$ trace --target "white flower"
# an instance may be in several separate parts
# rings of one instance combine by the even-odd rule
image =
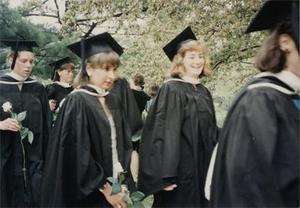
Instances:
[[[12,104],[11,103],[7,101],[8,102],[5,102],[2,106],[4,112],[10,112],[12,109]]]

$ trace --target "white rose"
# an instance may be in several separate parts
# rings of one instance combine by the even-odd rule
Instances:
[[[10,112],[12,109],[12,104],[11,103],[7,101],[8,102],[5,102],[2,106],[4,112]]]

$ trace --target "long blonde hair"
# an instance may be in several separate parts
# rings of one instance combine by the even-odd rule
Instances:
[[[198,51],[203,54],[204,60],[205,61],[203,70],[199,77],[205,76],[209,76],[212,72],[210,68],[210,62],[205,45],[202,41],[196,40],[189,40],[182,43],[177,53],[174,57],[172,63],[169,76],[174,78],[178,78],[182,77],[186,70],[183,64],[183,60],[187,51]]]
[[[90,68],[94,69],[97,68],[105,68],[109,65],[111,65],[115,67],[116,68],[120,65],[120,61],[119,56],[116,52],[112,51],[110,52],[103,52],[93,55],[86,59],[85,64],[85,66],[87,67],[81,70],[77,75],[74,80],[74,85],[75,89],[76,87],[87,86],[85,85],[89,84],[89,77],[86,71],[86,68]]]

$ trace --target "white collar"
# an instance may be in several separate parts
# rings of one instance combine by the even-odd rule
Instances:
[[[200,82],[199,78],[194,78],[187,76],[182,76],[182,79],[189,83],[194,84],[200,84]]]
[[[133,89],[137,91],[142,91],[142,87],[134,85],[133,87],[132,85],[132,89]]]
[[[64,82],[57,81],[53,82],[65,88],[68,88],[72,86],[70,84],[65,82]]]
[[[292,72],[287,70],[282,70],[282,71],[278,73],[264,72],[261,73],[256,76],[257,77],[272,76],[277,78],[289,86],[297,92],[300,92],[300,77],[299,77]]]
[[[25,78],[21,76],[13,71],[10,72],[5,75],[7,75],[11,77],[20,82],[24,82],[28,77]]]
[[[109,92],[97,86],[90,84],[88,84],[88,86],[94,89],[95,91],[96,89],[96,91],[99,95],[100,96],[106,96],[108,93]]]
[[[177,81],[185,83],[194,84],[196,85],[201,83],[200,82],[199,80],[191,79],[190,80],[175,78],[171,78],[166,80],[165,79],[164,83],[171,81]]]

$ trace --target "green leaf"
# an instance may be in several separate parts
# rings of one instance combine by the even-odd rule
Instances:
[[[28,131],[28,136],[27,134],[28,138],[28,142],[31,144],[32,144],[34,137],[33,132],[32,131]]]
[[[117,179],[113,177],[108,177],[107,180],[113,184],[114,184],[118,183]]]
[[[119,183],[122,184],[124,182],[125,178],[125,173],[123,172],[124,173],[120,173],[119,176]]]
[[[20,132],[21,138],[22,140],[28,135],[29,129],[25,127],[21,127]]]
[[[132,208],[145,208],[142,202],[138,201],[137,202],[133,202]]]
[[[26,117],[26,111],[22,111],[24,112],[19,113],[16,118],[16,120],[20,122],[24,120]]]
[[[121,185],[116,183],[114,184],[112,184],[112,195],[117,194],[121,192]]]
[[[12,112],[11,114],[12,118],[17,120],[17,114]]]
[[[133,202],[137,202],[142,200],[144,198],[145,194],[139,191],[135,191],[137,192],[133,192],[131,195],[131,198]]]

